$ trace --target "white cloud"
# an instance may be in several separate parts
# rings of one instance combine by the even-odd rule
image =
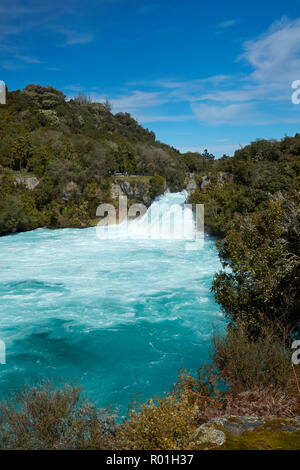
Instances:
[[[231,19],[220,22],[216,26],[218,29],[215,34],[218,35],[222,34],[229,30],[231,27],[240,22],[240,20],[238,19]]]
[[[128,112],[136,116],[140,120],[144,122],[149,122],[171,120],[182,120],[181,116],[165,116],[140,114],[140,110],[153,108],[168,102],[168,98],[162,96],[161,92],[148,92],[137,90],[125,95],[118,96],[113,98],[109,96],[84,89],[81,85],[72,84],[63,87],[63,89],[74,93],[67,95],[67,99],[73,99],[78,93],[82,93],[88,96],[94,102],[104,102],[107,98],[112,105],[112,109],[114,113],[121,112]]]
[[[193,119],[193,115],[141,115],[137,114],[137,120],[142,123],[161,122],[181,122]]]
[[[7,60],[6,61],[2,61],[0,64],[0,68],[4,69],[5,70],[12,71],[19,70],[23,68],[24,68],[24,66],[19,64],[14,63],[13,61]]]
[[[93,39],[93,35],[90,33],[79,33],[75,31],[62,29],[62,30],[57,31],[59,32],[65,36],[64,46],[65,45],[69,46],[76,45],[84,45],[90,43]]]
[[[237,90],[216,90],[210,93],[207,93],[199,96],[198,99],[204,101],[204,100],[222,102],[233,102],[231,101],[239,102],[243,102],[248,101],[252,99],[259,94],[259,89],[258,91],[255,86],[254,88]]]
[[[177,122],[195,119],[206,125],[264,125],[299,122],[298,117],[288,110],[291,93],[290,83],[295,79],[300,79],[300,19],[289,21],[284,19],[276,23],[263,35],[251,41],[245,42],[243,46],[244,52],[238,59],[243,59],[253,70],[245,74],[228,75],[218,74],[203,78],[184,80],[176,78],[128,84],[133,90],[124,95],[111,97],[114,112],[124,111],[129,112],[138,118],[140,122]],[[87,39],[78,37],[73,33],[64,31],[70,44],[83,42]],[[95,93],[88,93],[94,101],[104,101],[106,97]],[[157,110],[158,106],[169,103],[171,110],[169,115],[164,111]],[[181,107],[184,111],[176,115],[171,105],[182,103]],[[239,20],[228,20],[219,25],[228,28]],[[190,105],[191,115],[185,110]]]
[[[149,108],[160,105],[169,101],[158,92],[147,92],[136,90],[130,94],[126,95],[116,98],[110,100],[113,106],[114,111],[124,111],[133,112],[141,108]],[[101,102],[103,99],[101,97]]]
[[[39,59],[35,57],[25,56],[20,55],[16,56],[17,59],[23,62],[31,64],[37,64],[41,63]]]
[[[236,124],[259,125],[288,122],[297,122],[298,117],[288,115],[287,107],[290,102],[292,81],[300,78],[300,18],[293,20],[282,19],[271,26],[266,33],[253,40],[245,42],[243,46],[244,52],[237,60],[246,62],[253,70],[246,74],[226,75],[219,74],[209,77],[190,80],[166,79],[158,80],[147,84],[141,82],[141,86],[156,90],[158,101],[173,103],[189,103],[193,114],[202,123],[210,125]],[[218,24],[219,28],[227,29],[235,24],[240,20],[229,19]],[[129,106],[133,103],[124,100],[124,106]],[[151,92],[147,92],[149,97]]]
[[[219,23],[217,26],[220,28],[227,28],[232,26],[239,22],[239,20],[237,19],[230,19],[232,20],[227,20]]]
[[[150,82],[130,83],[127,93],[111,97],[114,112],[124,111],[129,112],[138,118],[140,122],[177,122],[195,119],[206,125],[249,125],[254,124],[259,125],[284,122],[298,122],[296,117],[283,112],[274,113],[275,106],[278,111],[283,102],[290,103],[291,90],[290,85],[293,80],[300,79],[300,18],[295,20],[283,19],[275,24],[264,34],[257,38],[243,43],[243,53],[238,59],[252,68],[248,73],[232,75],[218,74],[208,77],[185,80],[174,78],[165,78]],[[65,38],[64,45],[70,46],[87,44],[93,40],[93,35],[89,32],[78,32],[64,28],[55,31]],[[39,63],[39,59],[28,55],[21,55],[21,51],[15,51],[12,55],[25,64]],[[241,20],[229,19],[218,24],[217,27],[222,30],[227,30]],[[2,67],[13,69],[22,65],[9,60],[2,63]],[[106,96],[87,92],[91,99],[97,101],[105,101]],[[175,115],[173,105],[181,102],[181,109],[180,114]],[[158,110],[159,105],[171,104],[167,113],[164,107]],[[76,86],[68,90],[75,92],[81,91],[81,87]],[[15,34],[18,30],[11,29],[10,34]]]
[[[247,123],[253,111],[252,104],[248,103],[238,104],[236,103],[223,106],[219,106],[204,104],[192,103],[192,109],[198,120],[204,123],[209,125],[230,124],[240,124]]]
[[[300,18],[292,21],[283,18],[282,20],[273,24],[267,33],[256,40],[246,42],[244,46],[245,52],[241,57],[247,60],[248,63],[253,66],[254,70],[251,75],[251,79],[260,82],[286,82],[299,78],[300,70]]]
[[[203,95],[199,95],[198,100],[204,100],[220,102],[244,102],[258,100],[263,100],[278,101],[287,100],[287,94],[291,93],[286,87],[283,91],[282,84],[274,83],[265,83],[244,85],[245,80],[241,80],[233,89],[228,89],[222,90],[216,89],[208,93],[204,93]]]
[[[162,89],[164,96],[167,96],[169,101],[177,102],[180,101],[184,102],[185,101],[189,102],[198,101],[200,94],[205,92],[208,87],[213,88],[218,87],[222,84],[230,80],[231,76],[225,75],[220,74],[212,76],[199,79],[188,80],[184,81],[176,80],[160,80],[153,82],[147,85],[157,88]]]
[[[77,84],[72,84],[62,87],[63,90],[66,90],[71,91],[76,93],[77,91],[77,93],[82,92],[83,87],[81,86],[83,85]]]
[[[244,53],[239,58],[247,62],[253,69],[248,75],[232,77],[231,85],[229,81],[223,86],[212,87],[205,92],[199,94],[197,100],[191,100],[191,107],[197,118],[202,122],[208,124],[249,124],[261,125],[298,122],[298,117],[288,115],[288,109],[280,107],[280,102],[288,104],[290,101],[292,80],[300,78],[300,19],[290,20],[284,19],[275,23],[265,34],[254,40],[244,43]],[[211,106],[210,102],[219,103]]]
[[[229,79],[231,77],[223,74],[220,74],[198,79],[182,81],[178,80],[163,80],[152,82],[153,85],[162,86],[160,87],[174,89],[179,88],[183,88],[191,90],[199,89],[199,87],[203,87],[203,85],[209,84],[213,84],[217,85],[222,82]]]

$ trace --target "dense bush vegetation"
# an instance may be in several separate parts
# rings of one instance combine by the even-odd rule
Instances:
[[[287,137],[280,141],[256,141],[236,152],[233,158],[224,157],[218,160],[205,162],[205,166],[195,171],[198,187],[190,197],[190,202],[205,204],[205,229],[221,238],[218,243],[219,252],[224,268],[230,268],[216,274],[213,284],[213,288],[217,300],[222,306],[227,318],[233,321],[243,318],[248,324],[248,331],[254,334],[259,332],[266,318],[273,320],[279,320],[295,328],[294,335],[299,334],[300,248],[300,192],[300,133],[293,138]]]
[[[18,231],[30,230],[39,226],[58,227],[83,227],[95,224],[95,212],[98,205],[103,202],[111,202],[110,183],[114,173],[146,175],[156,175],[151,190],[153,197],[164,191],[163,178],[171,189],[182,189],[184,181],[184,165],[175,149],[156,141],[154,133],[143,128],[127,113],[112,114],[109,103],[92,103],[88,98],[81,96],[67,102],[63,94],[51,87],[44,87],[37,85],[28,85],[21,91],[8,92],[6,105],[0,107],[0,179],[1,183],[0,218],[0,235]],[[38,177],[39,184],[29,190],[26,181],[30,181],[30,177]]]
[[[111,448],[116,426],[114,417],[106,411],[97,410],[95,406],[89,403],[81,394],[81,389],[72,384],[56,389],[52,384],[45,382],[36,387],[26,387],[20,392],[12,396],[8,402],[2,402],[0,406],[0,449],[53,449],[57,450],[66,449],[107,449]]]
[[[290,333],[286,327],[282,326],[279,322],[276,324],[264,322],[261,328],[260,335],[254,338],[249,337],[248,321],[238,319],[234,324],[229,325],[226,336],[215,330],[212,338],[213,348],[213,362],[220,374],[224,376],[236,393],[240,391],[254,390],[258,387],[267,389],[269,387],[278,390],[287,390],[291,379],[291,351],[289,341]]]

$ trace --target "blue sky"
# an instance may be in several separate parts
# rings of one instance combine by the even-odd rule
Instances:
[[[216,155],[232,154],[235,149],[257,138],[279,138],[300,132],[300,106],[292,103],[292,82],[300,78],[300,0],[273,1],[199,0],[61,0],[0,0],[0,78],[6,82],[9,90],[21,89],[29,83],[51,85],[61,90],[70,98],[82,91],[93,99],[101,101],[107,98],[113,103],[113,112],[124,111],[130,112],[144,126],[154,131],[159,139],[184,151],[202,151],[206,148]]]

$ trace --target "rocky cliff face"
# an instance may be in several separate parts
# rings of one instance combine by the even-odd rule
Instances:
[[[186,190],[187,190],[189,194],[196,190],[198,186],[197,185],[194,174],[192,173],[188,175],[185,180],[185,184]]]
[[[149,182],[141,179],[136,179],[133,181],[125,178],[123,179],[118,179],[114,180],[111,184],[111,194],[113,199],[118,199],[119,196],[126,196],[130,200],[135,200],[141,202],[147,206],[149,206],[151,202],[151,199],[149,191]]]
[[[208,186],[212,185],[223,186],[227,183],[234,180],[234,176],[228,172],[223,172],[221,171],[216,174],[210,174],[204,175],[196,178],[193,173],[188,174],[186,178],[185,183],[186,190],[190,193],[199,187],[202,190],[206,189]]]
[[[202,191],[204,189],[212,184],[214,184],[218,186],[224,186],[226,183],[234,180],[234,178],[232,174],[227,172],[223,172],[219,171],[216,175],[205,175],[201,177],[200,187]]]
[[[27,189],[33,190],[39,183],[39,182],[38,178],[34,177],[16,176],[15,179],[15,184],[23,184],[25,185]]]

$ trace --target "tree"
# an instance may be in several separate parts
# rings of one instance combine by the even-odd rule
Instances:
[[[155,175],[150,179],[150,186],[149,190],[150,196],[152,200],[156,197],[164,193],[165,189],[165,181],[163,177],[157,174],[153,174]]]
[[[104,101],[104,106],[107,111],[110,112],[111,112],[112,108],[112,104],[106,97],[105,103]]]
[[[215,158],[215,156],[213,154],[209,153],[207,149],[205,149],[202,155],[206,160],[214,160]]]
[[[79,105],[81,106],[85,106],[91,103],[91,101],[90,97],[89,97],[83,93],[79,93],[74,99],[74,102]]]
[[[249,326],[249,331],[258,334],[263,325],[266,318],[272,321],[279,320],[299,330],[299,320],[300,302],[298,294],[300,290],[300,249],[299,244],[300,224],[299,195],[295,194],[278,201],[270,201],[266,208],[245,216],[237,215],[233,218],[224,240],[218,243],[219,253],[224,267],[229,266],[231,270],[222,271],[215,276],[212,287],[217,301],[221,304],[226,315],[232,322],[242,318]]]
[[[13,156],[15,164],[15,169],[17,169],[21,171],[22,169],[26,168],[28,160],[31,156],[33,152],[33,149],[30,138],[30,134],[25,133],[24,134],[17,138],[14,143],[11,152]]]

